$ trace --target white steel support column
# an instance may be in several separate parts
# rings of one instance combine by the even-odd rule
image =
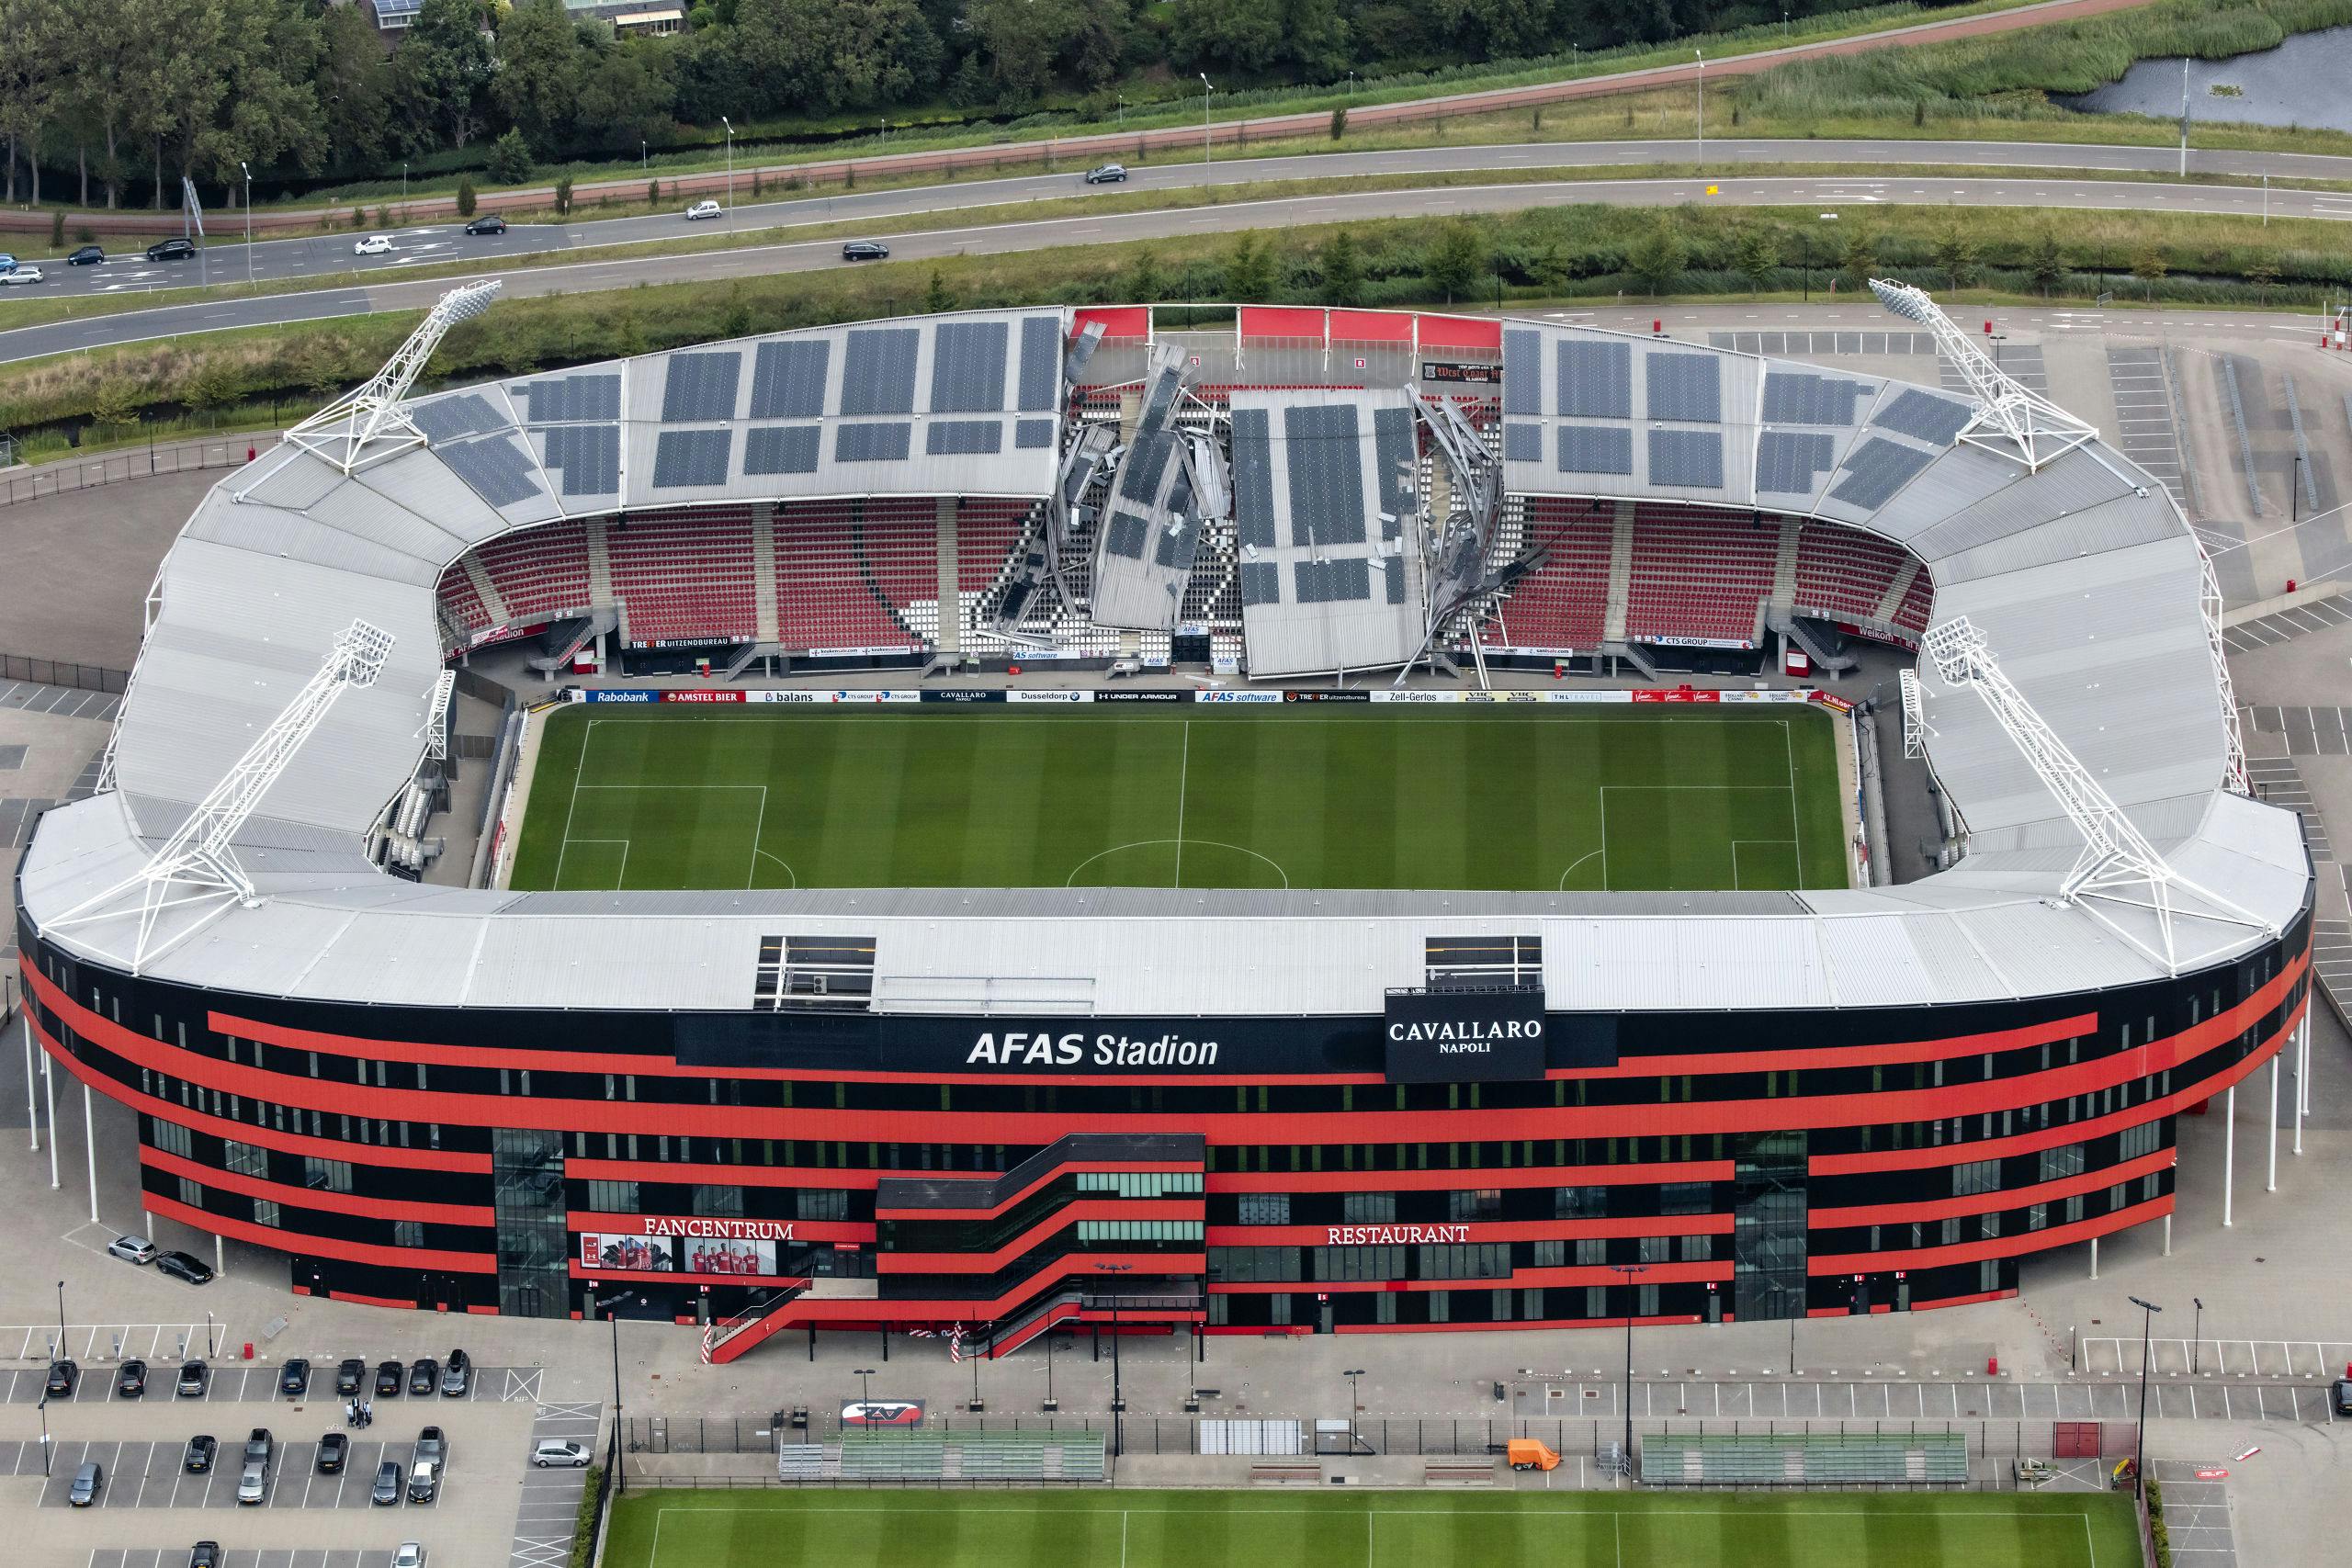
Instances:
[[[96,1224],[99,1218],[96,1179],[96,1166],[95,1145],[94,1092],[88,1084],[85,1083],[85,1152],[87,1162],[91,1222]]]
[[[216,1261],[215,1268],[216,1275],[225,1276],[225,1245],[223,1235],[215,1232]]]
[[[2094,1236],[2090,1238],[2090,1269],[2089,1278],[2095,1281],[2098,1277],[2098,1238]]]
[[[2172,1254],[2172,1215],[2168,1213],[2163,1217],[2163,1255],[2168,1257]]]
[[[51,1188],[55,1190],[61,1187],[55,1124],[54,1100],[54,1059],[44,1053],[43,1065],[43,1083],[51,1140]]]
[[[2310,1019],[2308,1009],[2299,1022],[2295,1036],[2297,1060],[2292,1153],[2299,1157],[2302,1155],[2302,1121],[2308,1100],[2308,1078],[2310,1065],[2309,1035],[2310,1032]]]
[[[40,1119],[35,1104],[36,1092],[32,1034],[28,1018],[20,1024],[23,1040],[28,1098],[28,1111],[30,1152],[38,1154],[40,1146]]]
[[[2278,1096],[2284,1044],[2278,1052],[2274,1054],[2270,1066],[2268,1115],[2266,1128],[2267,1163],[2266,1191],[2275,1192],[2277,1184],[2278,1130]]]
[[[2223,1225],[2226,1229],[2233,1224],[2234,1097],[2235,1088],[2233,1083],[2225,1092],[2225,1133]]]

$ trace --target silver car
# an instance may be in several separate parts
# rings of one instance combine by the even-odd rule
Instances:
[[[243,1468],[237,1486],[236,1500],[241,1505],[258,1505],[266,1502],[267,1488],[267,1467],[260,1462],[247,1462]]]

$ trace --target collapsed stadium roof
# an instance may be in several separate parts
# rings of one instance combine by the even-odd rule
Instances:
[[[395,1005],[744,1010],[763,937],[856,929],[876,937],[875,1007],[899,1011],[1224,1014],[1374,1011],[1385,988],[1421,984],[1426,937],[1540,933],[1551,1008],[1623,1010],[1866,1006],[2003,999],[2132,984],[2165,972],[2124,926],[2057,897],[2084,840],[1987,705],[1920,667],[1933,764],[1973,835],[1956,868],[1906,886],[1797,893],[1580,894],[1083,889],[526,893],[412,885],[377,871],[361,840],[414,768],[438,665],[434,585],[469,547],[552,519],[695,502],[864,494],[1048,496],[1057,483],[1075,311],[967,312],[776,334],[481,387],[400,404],[422,442],[350,473],[312,448],[284,445],[209,492],[160,569],[151,627],[113,741],[113,792],[48,812],[19,871],[23,907],[43,927],[139,869],[308,680],[355,615],[394,636],[380,679],[344,695],[234,839],[262,901],[157,937],[142,972],[218,990]],[[1515,494],[1658,498],[1815,515],[1895,539],[1928,564],[1940,617],[1967,615],[2024,696],[2137,829],[2189,883],[2276,927],[2302,908],[2309,869],[2295,818],[2230,791],[2231,721],[2204,612],[2199,547],[2164,489],[2101,442],[2085,441],[2033,468],[1963,434],[1978,403],[1883,378],[1589,329],[1510,320],[1502,331],[1503,484]],[[2193,964],[2251,950],[2265,933],[2183,900]],[[120,962],[102,926],[76,925],[58,940],[101,962]]]

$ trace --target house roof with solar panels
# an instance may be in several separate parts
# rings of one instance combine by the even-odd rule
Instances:
[[[1930,759],[1971,832],[1970,853],[1949,872],[1900,886],[1789,893],[1596,894],[1093,889],[524,893],[408,884],[374,868],[362,841],[416,765],[438,668],[435,583],[472,546],[551,520],[653,506],[845,495],[1050,497],[1075,430],[1072,393],[1147,376],[1149,342],[1075,367],[1066,355],[1088,310],[1034,310],[899,319],[686,349],[398,402],[419,439],[346,475],[323,449],[287,445],[217,485],[163,564],[153,624],[117,728],[110,792],[48,812],[21,864],[22,906],[44,925],[138,869],[302,687],[355,615],[393,634],[380,679],[344,695],[238,831],[234,846],[261,899],[151,947],[145,973],[217,989],[402,1005],[743,1010],[763,936],[872,931],[876,1010],[982,1013],[1026,1005],[1023,976],[1052,976],[1059,1010],[1118,1015],[1376,1012],[1385,987],[1419,986],[1429,936],[1540,933],[1550,1007],[1614,1010],[1910,1005],[2077,993],[2165,975],[2127,900],[2099,914],[2063,897],[2085,836],[1993,706],[1923,659],[1917,675]],[[2250,952],[2304,908],[2310,872],[2296,818],[2230,789],[2234,744],[2197,541],[2161,486],[2087,431],[2041,436],[2032,461],[1987,433],[1998,389],[1976,398],[1726,350],[1510,320],[1499,327],[1502,489],[1517,495],[1651,498],[1820,516],[1897,540],[1933,575],[1939,618],[1966,617],[2014,687],[2137,834],[2183,876],[2175,923],[2199,964]],[[1271,350],[1251,369],[1237,341],[1231,402],[1232,494],[1250,642],[1295,669],[1394,645],[1425,606],[1418,563],[1387,549],[1391,519],[1415,504],[1397,469],[1419,349],[1324,386]],[[1173,479],[1139,500],[1138,564],[1158,561]],[[56,939],[105,963],[107,945],[81,927]]]

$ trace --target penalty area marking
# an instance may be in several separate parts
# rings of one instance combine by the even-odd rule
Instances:
[[[1216,840],[1164,838],[1127,842],[1109,847],[1080,861],[1065,880],[1065,887],[1074,887],[1078,874],[1098,860],[1128,850],[1170,844],[1178,845],[1180,868],[1182,847],[1187,842],[1206,847],[1229,850],[1262,862],[1272,867],[1283,880],[1283,890],[1289,891],[1291,885],[1284,869],[1269,856],[1245,847]]]
[[[757,858],[765,858],[783,867],[792,878],[792,889],[797,890],[797,873],[788,863],[768,852],[755,847],[754,852],[755,858],[754,872]]]
[[[612,889],[574,889],[580,891],[622,890],[625,886],[626,870],[631,840],[626,838],[567,838],[560,848],[559,858],[553,890],[562,892],[562,874],[565,857],[571,844],[604,844],[619,843],[623,849],[619,871]]]

